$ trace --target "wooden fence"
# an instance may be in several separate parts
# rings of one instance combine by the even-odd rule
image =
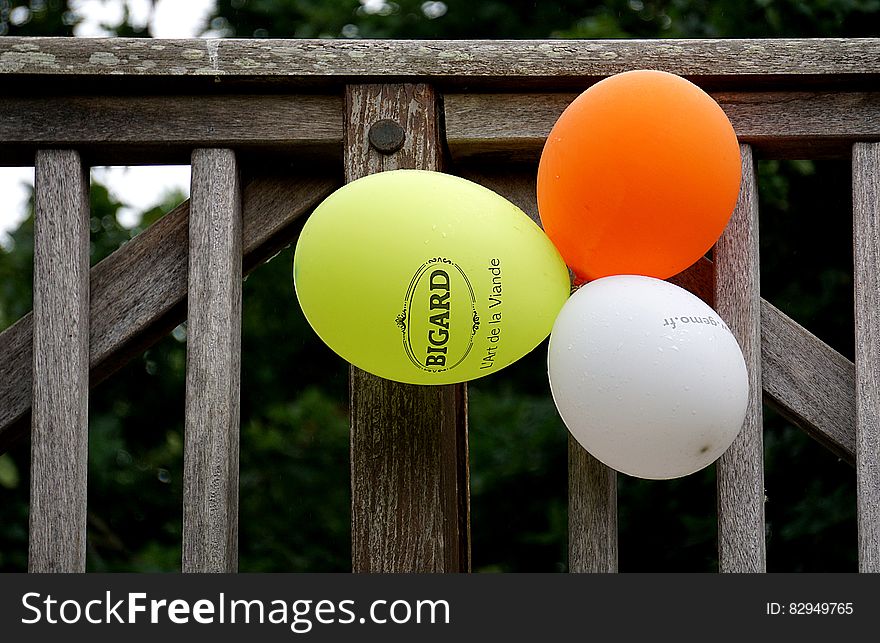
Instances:
[[[234,571],[237,567],[241,276],[294,240],[308,212],[343,181],[391,168],[440,169],[471,178],[503,194],[536,218],[534,175],[542,144],[556,118],[577,92],[606,75],[636,68],[660,69],[683,75],[711,92],[731,118],[742,145],[743,187],[736,210],[712,257],[672,279],[716,307],[737,335],[750,370],[750,406],[742,433],[717,464],[720,571],[765,571],[762,396],[812,436],[857,468],[859,569],[880,573],[880,55],[878,39],[630,41],[386,41],[67,39],[0,37],[0,164],[36,167],[34,310],[0,335],[0,451],[31,431],[30,570],[84,571],[85,559],[88,389],[188,319],[183,571]],[[420,387],[390,383],[352,368],[350,379],[353,563],[354,571],[468,571],[470,567],[467,402],[466,386]],[[856,357],[851,363],[760,297],[755,158],[852,158]],[[88,167],[92,164],[191,163],[191,198],[99,264],[88,268]],[[617,564],[616,475],[571,441],[569,447],[570,571],[615,572]],[[396,152],[370,141],[371,125],[386,118],[400,124],[406,137]]]

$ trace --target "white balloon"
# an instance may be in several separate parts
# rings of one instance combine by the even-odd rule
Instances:
[[[665,281],[643,276],[619,275],[598,279],[578,289],[564,305],[551,332],[548,355],[548,371],[553,398],[567,428],[582,446],[604,464],[629,475],[651,479],[668,479],[687,475],[710,465],[729,447],[743,425],[748,399],[748,378],[744,359],[737,341],[715,311],[694,295]]]

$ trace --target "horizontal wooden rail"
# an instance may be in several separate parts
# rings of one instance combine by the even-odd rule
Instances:
[[[713,95],[731,120],[740,141],[751,145],[759,156],[773,158],[848,158],[854,141],[880,140],[880,92],[724,92]],[[471,158],[537,161],[554,122],[577,95],[566,93],[501,94],[451,93],[445,96],[447,140],[453,158],[460,160]]]
[[[343,101],[341,95],[298,94],[286,97],[272,94],[190,95],[152,96],[0,96],[0,165],[32,165],[35,151],[44,146],[62,144],[80,149],[92,165],[123,163],[187,163],[193,146],[230,146],[241,152],[270,153],[339,163],[342,158],[343,134]],[[750,144],[759,156],[767,158],[848,158],[854,141],[880,140],[880,92],[723,92],[714,94],[732,121],[741,142]],[[448,147],[455,161],[477,160],[536,161],[553,124],[577,93],[461,93],[450,92],[443,96]]]
[[[188,244],[187,237],[189,205],[188,200],[90,270],[90,384],[95,385],[168,333],[186,317]],[[255,178],[245,188],[243,198],[243,266],[245,274],[296,238],[302,217],[342,182],[331,176],[295,176],[277,177],[269,175]],[[0,452],[5,451],[11,442],[26,432],[28,411],[31,407],[32,366],[31,362],[33,321],[30,313],[0,334]]]
[[[82,96],[76,95],[14,96],[0,95],[0,165],[33,165],[34,150],[49,145],[75,146],[91,165],[166,163],[188,164],[193,147],[233,147],[246,151],[295,153],[299,158],[325,156],[339,162],[342,157],[343,102],[340,95],[194,95]]]
[[[273,39],[227,40],[75,39],[6,37],[0,40],[0,72],[25,80],[53,77],[75,86],[90,78],[102,79],[108,93],[119,87],[131,87],[133,78],[143,87],[151,78],[167,87],[169,82],[216,89],[237,83],[327,87],[382,78],[386,82],[413,78],[443,87],[479,84],[483,87],[579,87],[586,80],[637,68],[662,69],[719,87],[768,86],[802,86],[809,83],[866,85],[880,75],[880,39],[593,40],[505,41],[277,40]]]

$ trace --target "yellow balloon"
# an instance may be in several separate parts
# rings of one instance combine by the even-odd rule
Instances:
[[[569,272],[552,242],[530,218],[506,199],[475,183],[446,174],[414,170],[397,170],[370,175],[343,186],[319,205],[307,221],[296,247],[293,270],[296,293],[307,320],[330,348],[357,367],[384,378],[412,384],[445,384],[466,381],[494,373],[525,355],[550,333],[555,319],[570,292]]]

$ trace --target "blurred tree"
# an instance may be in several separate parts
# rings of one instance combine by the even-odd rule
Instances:
[[[852,37],[876,35],[880,26],[880,2],[876,0],[715,0],[564,0],[554,2],[537,2],[525,0],[447,0],[443,1],[395,0],[218,0],[216,12],[211,21],[211,28],[226,35],[247,38],[331,37],[364,38],[536,38],[559,37],[593,38],[626,37],[653,38],[659,37],[708,38],[731,37],[801,37],[843,35]]]
[[[69,7],[69,0],[0,0],[0,36],[10,35],[17,36],[72,36],[74,26],[80,21],[80,17]]]
[[[350,564],[346,365],[322,344],[307,325],[291,290],[289,249],[251,274],[244,285],[241,476],[241,570],[344,571]],[[694,37],[852,36],[876,35],[880,26],[880,0],[717,0],[561,0],[557,2],[372,0],[219,0],[205,27],[213,33],[239,37],[395,37],[399,38]],[[179,568],[186,327],[182,326],[91,393],[90,402],[89,568],[95,570],[171,570]],[[567,555],[567,493],[566,434],[548,393],[545,343],[512,367],[470,385],[473,543],[474,568],[487,571],[565,570]],[[849,167],[845,161],[762,161],[759,166],[763,295],[847,355],[853,355]],[[773,412],[767,412],[765,439],[769,566],[772,571],[855,569],[854,477],[852,470]],[[712,571],[715,564],[714,473],[711,469],[678,481],[648,482],[620,476],[621,569]],[[22,570],[26,565],[28,447],[22,443],[0,459],[0,570]],[[33,228],[29,217],[0,251],[0,330],[31,309]],[[0,35],[70,35],[79,18],[65,0],[0,1]],[[171,194],[134,229],[120,227],[116,215],[121,206],[104,187],[92,187],[92,260],[98,261],[154,221],[182,197]],[[126,21],[109,27],[121,35],[143,35]]]

